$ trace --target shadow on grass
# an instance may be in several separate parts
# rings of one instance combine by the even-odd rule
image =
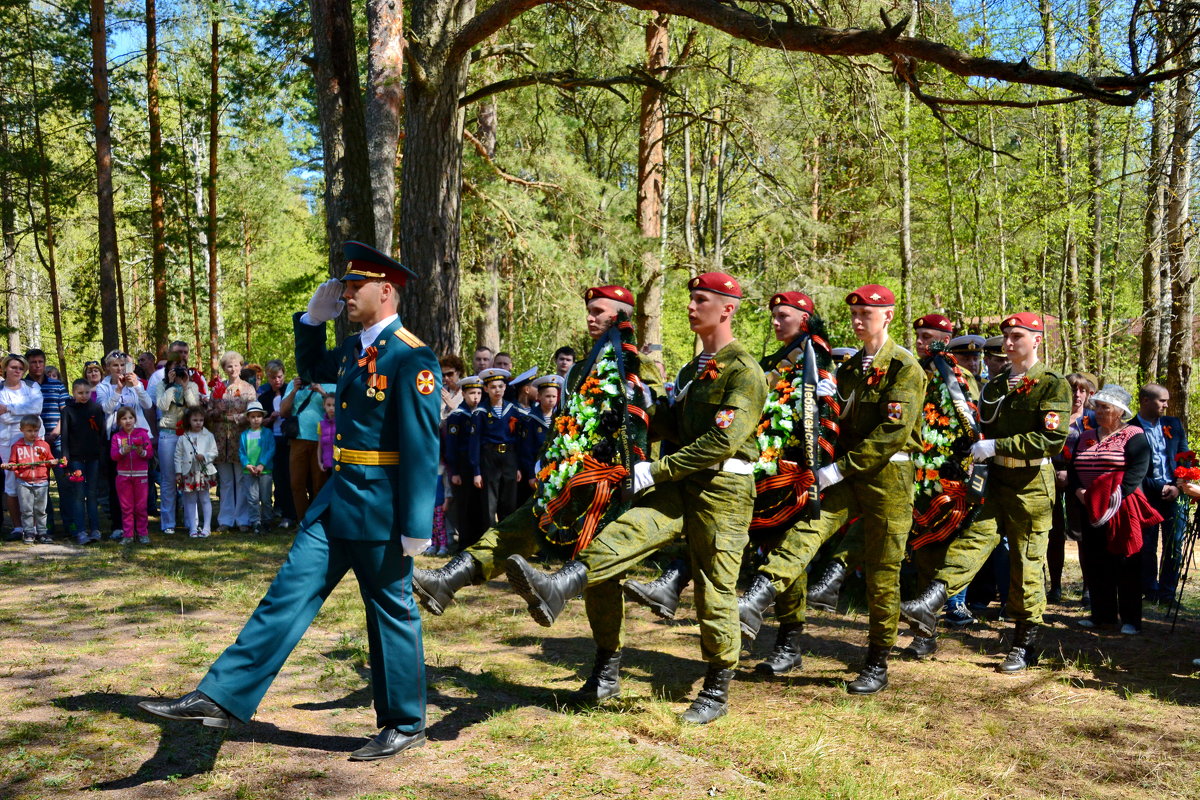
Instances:
[[[227,730],[214,729],[191,723],[159,719],[136,708],[137,701],[154,698],[132,696],[109,692],[89,692],[83,694],[59,698],[53,701],[55,706],[70,712],[110,712],[159,727],[159,740],[155,753],[130,776],[92,784],[87,789],[105,791],[129,789],[149,783],[186,778],[211,771],[225,741],[269,743],[285,747],[348,753],[365,743],[363,738],[303,733],[281,728],[271,723],[252,721]]]

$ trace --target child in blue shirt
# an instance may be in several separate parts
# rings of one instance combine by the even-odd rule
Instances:
[[[266,412],[260,402],[253,401],[247,405],[246,416],[249,427],[240,434],[239,457],[242,468],[241,487],[247,498],[253,533],[257,534],[263,532],[263,524],[272,518],[272,465],[274,460],[275,444],[273,433],[263,427]]]

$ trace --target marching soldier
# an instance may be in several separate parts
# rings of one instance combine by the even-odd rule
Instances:
[[[702,690],[680,720],[702,725],[728,713],[728,686],[739,658],[736,582],[753,509],[754,493],[753,464],[760,454],[755,435],[766,397],[764,374],[758,364],[732,334],[731,320],[741,300],[741,289],[731,275],[712,272],[690,280],[689,325],[701,340],[703,352],[679,372],[675,405],[656,410],[651,432],[676,442],[680,448],[662,459],[634,464],[634,489],[641,495],[635,505],[609,525],[577,557],[552,576],[540,572],[519,556],[509,558],[508,577],[539,623],[550,626],[571,598],[584,590],[588,616],[598,651],[593,673],[572,701],[594,703],[618,694],[624,615],[620,577],[642,558],[671,543],[682,530],[686,539],[697,585],[696,600],[702,655],[708,665]]]
[[[1001,324],[1009,367],[986,383],[979,407],[985,438],[972,447],[972,458],[990,463],[985,511],[995,518],[997,526],[975,524],[958,536],[949,546],[943,566],[917,599],[902,604],[902,616],[924,636],[932,636],[939,611],[948,597],[964,588],[979,570],[1004,534],[1012,548],[1008,613],[1017,623],[1009,652],[997,671],[1014,674],[1037,662],[1038,631],[1046,604],[1043,572],[1054,499],[1054,471],[1050,459],[1061,451],[1066,439],[1072,396],[1066,380],[1038,361],[1038,349],[1044,333],[1040,316],[1028,312],[1011,315]]]
[[[423,608],[435,615],[441,615],[457,593],[466,585],[477,585],[491,579],[502,570],[500,566],[512,554],[531,556],[537,553],[543,538],[539,531],[539,521],[534,507],[535,499],[531,497],[516,511],[488,529],[478,541],[458,554],[442,568],[435,570],[415,570],[413,581],[414,590]],[[635,298],[628,288],[615,285],[591,287],[584,294],[587,331],[591,339],[600,340],[617,321],[619,314],[633,315]],[[652,394],[658,393],[663,386],[657,369],[649,359],[641,359],[637,377]],[[565,396],[569,399],[588,375],[582,362],[575,362],[568,373]]]
[[[778,595],[799,581],[803,597],[808,565],[821,546],[854,515],[862,518],[870,623],[869,646],[865,665],[857,678],[846,684],[850,694],[872,694],[887,687],[888,653],[895,643],[899,613],[899,571],[912,518],[913,454],[921,449],[917,432],[925,386],[924,373],[913,354],[893,343],[886,331],[894,315],[894,294],[882,285],[866,285],[848,295],[854,333],[864,346],[837,370],[837,397],[842,413],[835,461],[817,472],[818,485],[823,491],[821,515],[816,521],[798,523],[768,557],[744,595],[741,610],[742,633],[753,640],[761,626],[763,615]]]
[[[432,533],[440,415],[440,370],[435,354],[402,325],[396,311],[400,288],[416,274],[383,254],[357,242],[347,242],[343,250],[350,265],[341,281],[329,280],[316,289],[306,313],[294,316],[298,373],[308,382],[336,382],[337,443],[333,473],[306,513],[287,558],[261,602],[234,643],[214,663],[196,690],[175,701],[144,701],[138,706],[162,718],[197,721],[208,727],[229,728],[234,719],[249,722],[269,686],[330,593],[350,569],[354,571],[366,607],[372,690],[380,734],[350,755],[351,760],[379,760],[425,743],[425,684],[420,615],[410,591],[412,556],[425,550]],[[363,324],[364,330],[347,338],[337,350],[325,350],[325,323],[338,315],[344,305],[351,321]]]

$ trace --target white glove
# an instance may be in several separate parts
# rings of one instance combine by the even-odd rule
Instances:
[[[837,464],[830,464],[817,470],[816,475],[817,483],[819,491],[823,491],[827,488],[840,482],[844,479]]]
[[[837,390],[835,381],[830,378],[823,378],[818,383],[816,389],[816,395],[818,398],[835,396]]]
[[[413,557],[424,552],[428,548],[430,540],[426,539],[413,538],[401,535],[403,554],[409,557]]]
[[[304,322],[311,325],[320,325],[338,316],[344,306],[344,302],[341,298],[343,288],[341,282],[335,279],[330,279],[320,285],[314,292],[308,304]]]
[[[996,455],[996,440],[983,439],[972,445],[971,450],[971,454],[973,461],[978,462],[986,461]]]
[[[635,464],[633,468],[633,488],[635,493],[639,493],[651,487],[655,482],[651,472],[651,463],[643,461]]]

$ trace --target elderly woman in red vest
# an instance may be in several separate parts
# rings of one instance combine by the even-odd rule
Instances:
[[[1086,559],[1088,566],[1085,577],[1091,598],[1091,616],[1079,622],[1084,628],[1121,625],[1121,634],[1141,633],[1142,613],[1141,568],[1141,526],[1162,519],[1149,503],[1140,487],[1150,464],[1151,449],[1141,429],[1127,423],[1132,417],[1130,392],[1110,383],[1091,397],[1096,419],[1096,429],[1083,431],[1076,443],[1069,471],[1070,488],[1081,507],[1080,516],[1082,523],[1081,559]]]

